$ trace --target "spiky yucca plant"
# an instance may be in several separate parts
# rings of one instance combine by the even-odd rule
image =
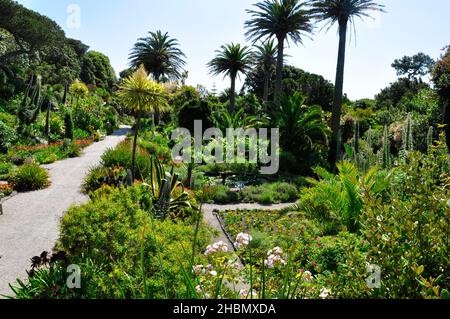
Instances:
[[[170,172],[165,171],[163,166],[156,157],[152,157],[150,175],[144,184],[144,185],[148,187],[153,200],[155,214],[160,218],[164,219],[168,217],[171,212],[175,213],[182,208],[190,208],[189,197],[188,193],[184,189],[183,185],[180,180],[180,176],[174,173],[173,166]],[[182,192],[181,195],[177,195],[176,192],[177,188],[181,188]]]
[[[142,117],[147,112],[155,113],[156,111],[161,112],[165,111],[168,107],[168,103],[165,94],[164,89],[161,85],[154,81],[150,81],[144,66],[143,65],[128,78],[123,81],[119,88],[117,94],[123,106],[134,113],[136,120],[132,158],[132,179],[135,179],[137,141]]]

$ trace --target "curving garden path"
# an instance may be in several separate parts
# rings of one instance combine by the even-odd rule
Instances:
[[[18,194],[3,204],[4,215],[0,215],[0,300],[2,295],[11,295],[9,284],[15,282],[17,278],[26,278],[26,272],[30,267],[30,259],[44,251],[51,251],[59,235],[59,224],[61,218],[71,205],[87,202],[87,196],[81,193],[82,182],[91,167],[99,164],[102,155],[107,149],[115,146],[123,140],[130,128],[124,126],[102,141],[93,144],[85,148],[81,157],[63,160],[43,167],[49,171],[52,186],[46,189],[38,191]]]

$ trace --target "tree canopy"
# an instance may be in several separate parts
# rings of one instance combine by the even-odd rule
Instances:
[[[405,56],[400,59],[396,59],[392,65],[392,66],[396,71],[398,76],[407,76],[411,80],[420,78],[424,76],[429,73],[431,69],[435,62],[431,57],[423,53],[419,53],[413,56]]]
[[[93,84],[97,86],[105,89],[109,89],[113,87],[117,80],[113,67],[111,65],[109,58],[105,55],[99,52],[93,51],[89,51],[84,58],[82,66],[81,71],[80,77],[82,81],[89,84]]]

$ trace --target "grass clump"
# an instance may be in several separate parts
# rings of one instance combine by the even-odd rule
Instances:
[[[25,164],[17,169],[12,176],[12,180],[15,190],[22,192],[31,191],[37,190],[45,188],[49,185],[49,176],[47,171],[34,162],[30,164]]]

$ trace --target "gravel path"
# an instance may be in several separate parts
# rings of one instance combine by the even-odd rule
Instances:
[[[4,215],[0,216],[0,295],[11,295],[9,284],[15,282],[17,278],[26,278],[26,272],[30,267],[30,258],[44,251],[51,251],[59,235],[59,227],[60,219],[70,206],[87,202],[87,197],[81,193],[82,181],[91,167],[99,164],[101,156],[105,150],[115,146],[124,139],[130,127],[123,127],[104,140],[93,144],[84,149],[82,157],[63,160],[43,167],[49,171],[52,186],[44,190],[19,194],[3,204]]]
[[[293,202],[289,204],[278,204],[269,206],[257,204],[245,204],[223,205],[215,205],[207,204],[203,205],[202,209],[203,213],[203,218],[206,224],[218,232],[218,235],[213,237],[213,242],[223,241],[223,242],[227,243],[230,248],[234,247],[232,242],[225,232],[220,223],[216,214],[218,212],[228,211],[233,210],[265,210],[274,211],[279,210],[293,206]],[[242,289],[249,291],[250,289],[249,285],[241,280],[237,285],[233,285],[229,284],[230,288],[236,291],[240,291]],[[238,258],[238,262],[242,267],[242,263],[236,253],[236,257]]]

